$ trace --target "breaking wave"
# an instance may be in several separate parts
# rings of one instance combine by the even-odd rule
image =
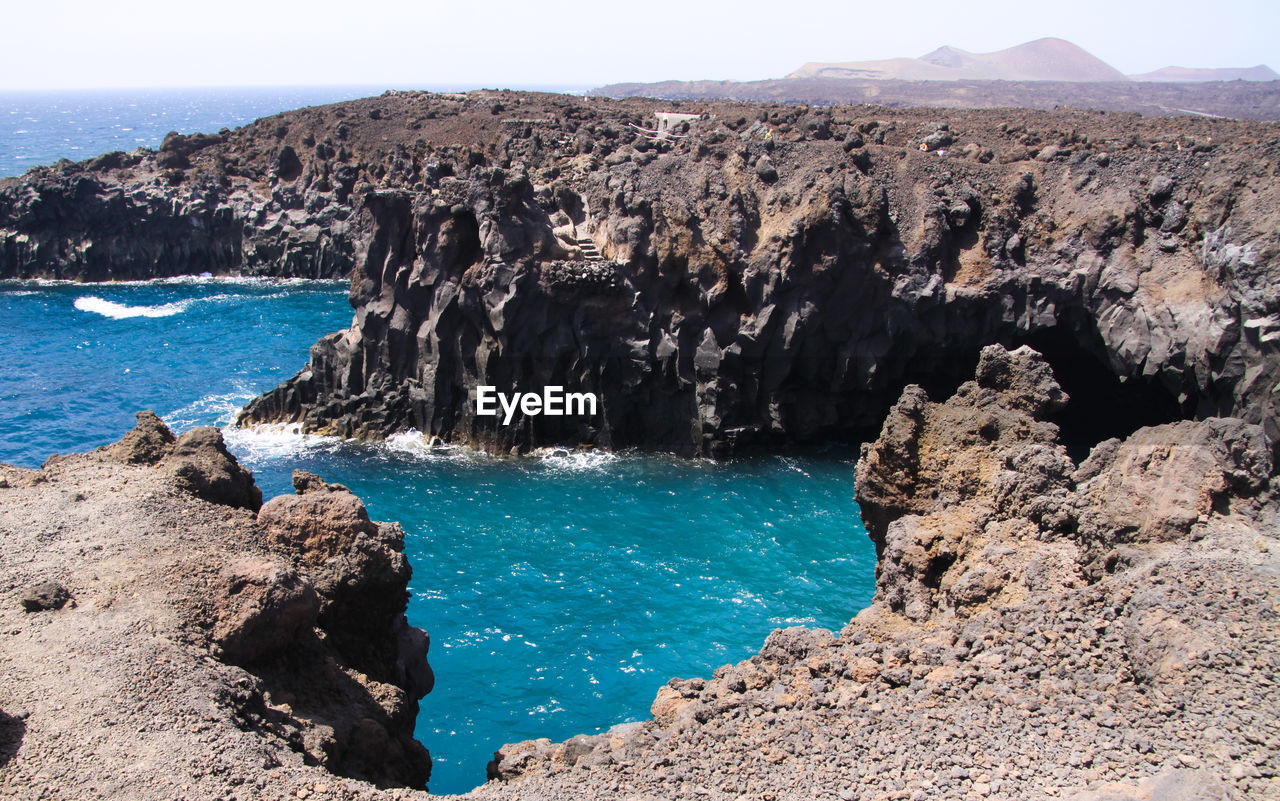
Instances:
[[[182,313],[191,305],[191,299],[152,306],[133,306],[112,302],[96,296],[83,296],[76,299],[73,304],[76,309],[87,312],[96,313],[112,319],[124,319],[140,317],[153,318],[167,317]]]
[[[284,424],[261,424],[246,428],[223,426],[222,432],[228,448],[251,467],[256,468],[264,461],[290,459],[306,454],[331,452],[342,446],[344,441],[340,437],[302,433],[300,423]]]

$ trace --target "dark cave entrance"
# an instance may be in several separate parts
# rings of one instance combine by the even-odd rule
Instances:
[[[1083,460],[1098,443],[1113,437],[1123,439],[1139,428],[1194,418],[1195,399],[1183,405],[1175,391],[1157,378],[1130,377],[1124,380],[1113,372],[1104,355],[1105,348],[1090,319],[1061,321],[1058,325],[1032,332],[997,337],[994,341],[1012,350],[1025,344],[1043,355],[1070,399],[1065,409],[1047,419],[1060,428],[1060,440],[1075,463]],[[843,410],[845,425],[836,438],[848,442],[872,442],[880,435],[886,415],[907,384],[919,384],[934,402],[943,403],[954,394],[962,383],[973,379],[981,350],[990,341],[977,345],[943,347],[914,357],[902,375],[882,392],[857,398],[855,403]],[[866,414],[868,404],[879,410],[873,415]]]
[[[465,269],[483,260],[484,253],[479,231],[479,223],[474,213],[468,209],[454,212],[446,224],[452,252],[448,261],[457,268]]]
[[[1158,380],[1131,376],[1125,380],[1113,373],[1101,354],[1102,346],[1099,341],[1096,351],[1083,344],[1080,337],[1090,335],[1089,331],[1073,331],[1062,324],[1017,338],[1010,345],[1014,347],[1025,344],[1040,352],[1050,364],[1059,383],[1071,399],[1066,408],[1050,418],[1061,429],[1061,441],[1076,462],[1083,460],[1097,443],[1113,437],[1124,438],[1139,428],[1173,422],[1188,418],[1176,396]]]

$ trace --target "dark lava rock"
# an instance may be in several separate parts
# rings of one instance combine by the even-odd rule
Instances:
[[[777,181],[779,177],[776,167],[771,159],[767,157],[761,157],[757,163],[756,168],[756,175],[763,181],[767,183],[773,183]]]
[[[208,501],[257,511],[262,505],[262,492],[255,484],[252,474],[240,466],[227,449],[220,431],[213,427],[197,427],[178,437],[169,453],[156,466],[174,477],[183,488]]]
[[[153,411],[145,410],[136,413],[136,426],[118,442],[103,449],[113,459],[133,464],[155,465],[172,451],[175,438],[165,423]]]
[[[1232,171],[1259,158],[1245,143],[1263,135],[1259,126],[1211,121],[1114,119],[1097,115],[957,112],[944,126],[922,112],[852,109],[813,111],[708,107],[709,117],[661,153],[635,151],[606,101],[588,110],[566,101],[579,122],[507,133],[477,161],[471,142],[421,162],[387,151],[383,162],[358,170],[353,191],[365,242],[352,286],[353,328],[320,339],[304,372],[246,407],[241,423],[298,421],[306,431],[375,439],[406,430],[504,453],[554,445],[654,449],[695,456],[872,437],[906,385],[915,384],[941,398],[969,378],[984,346],[1029,344],[1041,351],[1064,396],[1042,401],[1074,454],[1139,427],[1216,414],[1264,425],[1272,444],[1280,440],[1275,408],[1280,362],[1270,344],[1280,330],[1271,199],[1280,197],[1270,173],[1250,186],[1268,199],[1243,205]],[[598,414],[555,418],[518,413],[509,426],[474,412],[474,392],[480,384],[523,393],[551,385],[599,397]],[[1193,133],[1218,144],[1211,154],[1133,144]],[[345,118],[354,148],[374,124],[361,109]],[[1114,157],[1105,171],[1086,153],[1085,141],[1107,141]],[[296,193],[304,205],[312,152],[297,150],[305,165]],[[589,134],[610,151],[583,153],[577,134]],[[589,239],[606,262],[582,260],[579,239]],[[386,101],[379,130],[390,136],[396,104]],[[816,139],[818,118],[831,120],[832,139]],[[457,113],[493,117],[479,101]],[[1173,187],[1149,186],[1164,174],[1178,177]],[[631,100],[637,120],[654,107]],[[1062,158],[1028,160],[1053,147]],[[924,139],[948,153],[917,150]]]
[[[49,611],[61,609],[71,599],[71,595],[66,588],[56,581],[44,581],[32,585],[25,591],[21,600],[25,612]]]

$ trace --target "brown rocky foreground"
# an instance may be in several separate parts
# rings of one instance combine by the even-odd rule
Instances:
[[[223,799],[294,798],[327,791],[346,797],[380,797],[374,785],[423,787],[430,771],[430,757],[412,735],[420,697],[432,687],[425,634],[404,622],[408,572],[399,525],[370,522],[362,503],[345,489],[300,472],[294,477],[299,494],[263,503],[252,478],[226,451],[216,429],[195,429],[176,439],[152,413],[143,412],[137,428],[116,445],[92,453],[51,458],[41,470],[0,467],[0,797],[23,799]]]
[[[1280,516],[1269,446],[1259,426],[1224,417],[1154,426],[1099,444],[1082,464],[1073,463],[1046,417],[1068,400],[1039,353],[993,346],[983,349],[973,378],[942,403],[909,386],[858,463],[857,494],[880,557],[875,601],[840,633],[791,628],[770,634],[758,656],[700,678],[673,679],[656,694],[651,719],[561,743],[540,740],[505,746],[476,799],[694,798],[832,799],[1075,799],[1079,801],[1280,798],[1280,621]],[[380,798],[417,796],[413,790],[381,790],[357,777],[410,787],[422,781],[426,753],[408,739],[416,699],[431,684],[422,635],[403,624],[404,562],[395,525],[371,523],[352,494],[304,473],[294,477],[300,495],[260,503],[249,478],[224,452],[215,431],[196,429],[173,442],[158,420],[141,414],[139,428],[110,449],[53,460],[38,472],[5,467],[0,475],[0,677],[0,796],[18,798]]]

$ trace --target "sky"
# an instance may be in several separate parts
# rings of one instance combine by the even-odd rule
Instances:
[[[7,5],[5,42],[0,48],[0,90],[187,86],[380,85],[401,88],[451,85],[497,87],[555,86],[588,88],[614,82],[713,79],[751,80],[781,77],[808,61],[845,61],[921,55],[945,44],[976,52],[1000,49],[1045,36],[1064,37],[1130,75],[1166,66],[1225,67],[1267,64],[1280,71],[1280,3],[1275,0],[1071,0],[1065,4],[1018,0],[877,0],[737,0],[600,0],[575,4],[508,0],[423,0],[411,3],[382,0],[222,0],[214,3],[183,3],[170,0],[31,0]]]

